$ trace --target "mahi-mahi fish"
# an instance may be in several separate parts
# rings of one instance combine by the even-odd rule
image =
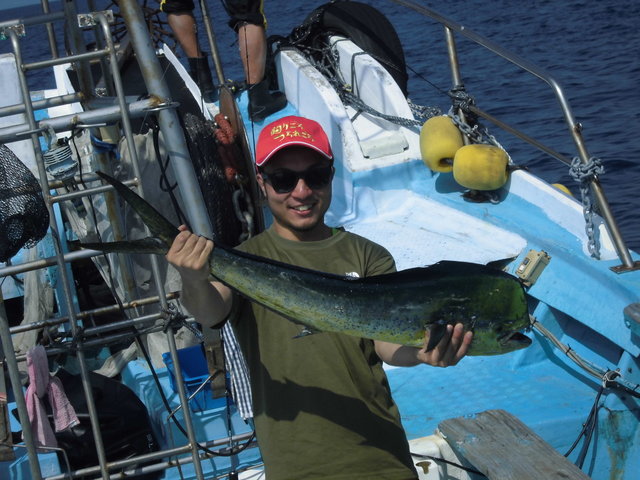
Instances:
[[[520,349],[531,344],[531,339],[519,331],[529,326],[529,315],[525,292],[520,282],[509,273],[483,265],[445,260],[428,267],[414,268],[383,275],[360,278],[335,275],[306,269],[245,253],[216,244],[209,258],[210,273],[213,277],[249,299],[305,327],[305,332],[337,332],[349,335],[417,347],[424,346],[425,331],[429,331],[428,350],[434,347],[445,333],[448,324],[461,323],[475,334],[466,355],[497,355]],[[112,186],[140,216],[154,236],[132,241],[83,244],[83,247],[108,252],[166,254],[179,230],[147,202],[119,181],[101,172],[96,172]]]

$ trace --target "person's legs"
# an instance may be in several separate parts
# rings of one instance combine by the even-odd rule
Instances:
[[[238,33],[239,48],[249,95],[249,112],[253,121],[261,121],[267,116],[283,108],[286,104],[286,96],[281,92],[269,92],[268,81],[265,77],[267,50],[267,45],[265,29],[266,21],[263,11],[263,0],[221,0],[230,17],[229,26]]]
[[[263,26],[245,23],[238,27],[238,39],[241,58],[245,74],[245,79],[248,85],[258,83],[264,78],[267,48],[266,34]]]
[[[183,51],[187,57],[192,58],[203,56],[198,44],[197,37],[197,27],[195,19],[192,12],[177,12],[167,14],[167,21]]]
[[[161,10],[167,14],[167,21],[175,37],[187,58],[190,74],[200,89],[203,99],[207,102],[213,101],[215,89],[214,87],[206,53],[202,52],[199,46],[197,34],[197,24],[193,13],[194,5],[192,0],[162,0],[160,3]]]

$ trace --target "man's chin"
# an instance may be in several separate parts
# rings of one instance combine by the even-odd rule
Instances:
[[[302,233],[306,233],[312,231],[318,226],[318,222],[314,222],[313,224],[307,224],[299,225],[295,224],[289,226],[294,231]]]
[[[321,224],[320,219],[313,217],[315,218],[303,219],[295,219],[295,221],[288,221],[284,223],[286,227],[295,232],[302,233],[307,233],[317,228]]]

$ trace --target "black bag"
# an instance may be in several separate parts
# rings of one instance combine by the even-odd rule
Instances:
[[[100,427],[106,458],[110,462],[156,451],[159,449],[152,431],[148,413],[144,404],[126,385],[105,376],[90,372],[89,377]],[[60,448],[64,449],[72,470],[98,465],[98,460],[82,382],[80,375],[74,375],[64,370],[59,370],[55,376],[61,380],[66,394],[80,421],[78,425],[64,431],[55,433]],[[158,479],[164,472],[160,471],[135,477],[140,479],[151,480]],[[50,423],[53,425],[53,418],[49,406],[48,410]],[[66,464],[63,458],[59,458],[63,469]]]

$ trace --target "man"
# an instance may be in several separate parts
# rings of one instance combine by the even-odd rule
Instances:
[[[267,47],[265,28],[266,23],[262,0],[222,0],[223,5],[230,17],[229,26],[237,32],[240,53],[249,95],[249,112],[252,120],[259,121],[286,106],[286,98],[282,92],[270,92],[265,74]],[[160,9],[167,14],[168,23],[187,57],[191,75],[198,85],[206,101],[212,101],[214,88],[206,55],[200,49],[197,38],[197,25],[193,15],[194,5],[193,0],[160,0]]]
[[[267,476],[270,480],[291,479],[407,479],[416,477],[398,410],[391,397],[382,362],[405,366],[426,363],[437,366],[455,365],[465,354],[473,336],[457,324],[432,351],[326,332],[299,337],[303,327],[246,300],[234,297],[230,289],[219,283],[209,281],[207,262],[213,243],[182,228],[166,257],[180,271],[183,281],[182,298],[187,309],[205,326],[218,326],[225,320],[235,303],[238,313],[231,320],[249,367],[253,397],[255,425]],[[396,269],[393,259],[384,248],[359,236],[327,226],[323,221],[332,196],[333,154],[327,137],[318,122],[290,115],[267,125],[260,134],[256,148],[257,180],[273,216],[273,224],[269,229],[241,244],[240,250],[288,263],[336,274],[366,276],[387,273]]]

